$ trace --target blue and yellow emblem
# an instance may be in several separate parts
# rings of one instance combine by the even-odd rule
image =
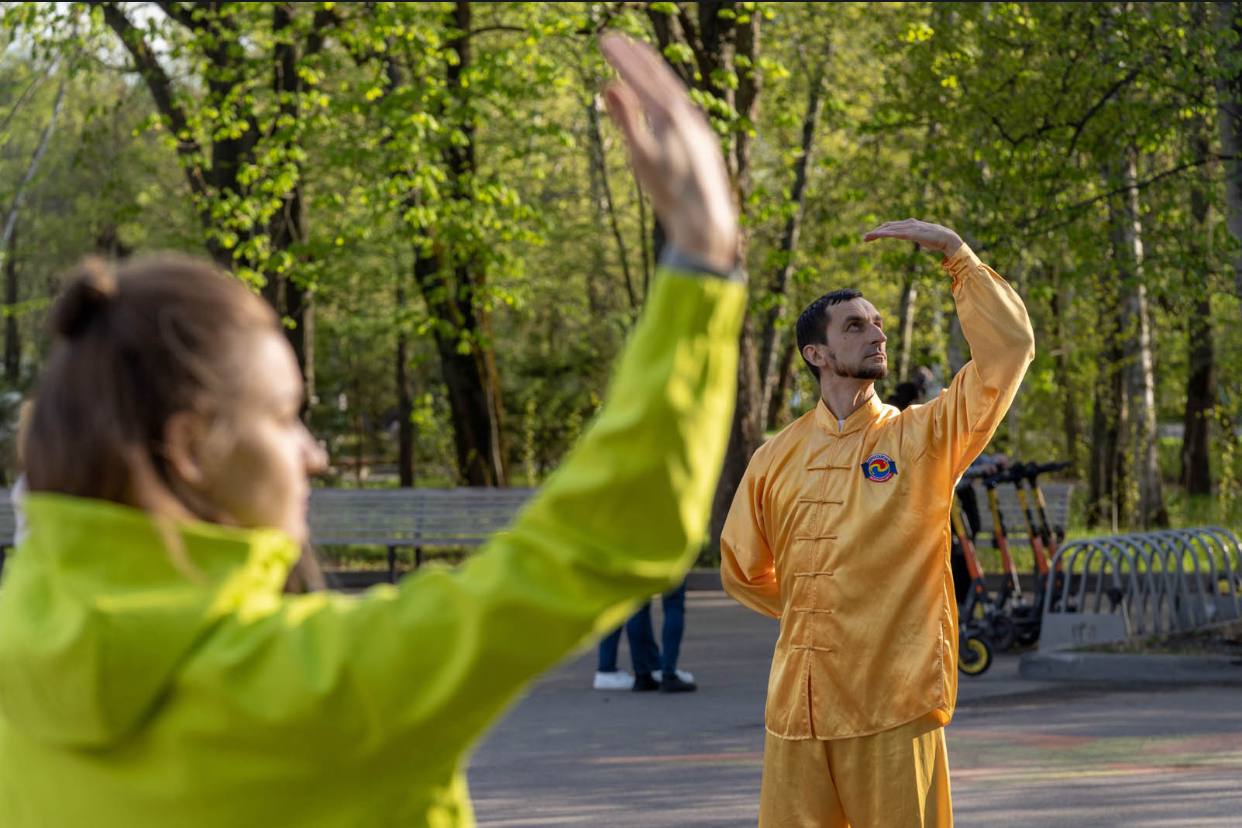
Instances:
[[[866,479],[873,482],[883,482],[887,481],[897,474],[897,468],[895,463],[887,454],[877,453],[867,458],[862,465],[863,474]]]

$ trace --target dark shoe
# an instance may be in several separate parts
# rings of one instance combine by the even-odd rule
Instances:
[[[672,693],[693,692],[697,690],[697,685],[693,682],[687,682],[682,679],[675,673],[665,676],[662,680],[659,686],[660,692],[665,693]]]
[[[661,689],[662,685],[654,679],[650,673],[635,673],[634,682],[631,689],[635,692],[649,692]]]

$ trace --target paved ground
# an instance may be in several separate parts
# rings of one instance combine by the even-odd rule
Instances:
[[[761,764],[762,710],[768,665],[777,625],[739,608],[720,593],[691,593],[682,667],[694,671],[701,691],[677,696],[592,691],[593,654],[585,654],[540,681],[476,752],[470,776],[478,817],[482,826],[641,826],[645,828],[755,825]],[[1144,828],[1235,828],[1242,825],[1242,697],[1236,688],[1087,689],[1020,680],[1015,656],[1007,656],[979,679],[962,678],[958,713],[948,732],[957,825],[1020,828],[1093,825]]]

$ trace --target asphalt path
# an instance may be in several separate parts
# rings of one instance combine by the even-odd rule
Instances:
[[[468,774],[480,826],[755,826],[761,769],[763,699],[777,624],[738,607],[720,592],[690,592],[681,668],[693,671],[701,689],[696,693],[672,695],[591,690],[595,654],[583,653],[538,681],[477,749]],[[1002,656],[985,676],[961,679],[958,711],[947,732],[957,825],[1014,828],[1087,825],[1144,828],[1237,828],[1242,825],[1242,695],[1237,688],[1168,686],[1139,689],[1029,682],[1017,676],[1017,656]],[[624,644],[620,663],[629,663]]]

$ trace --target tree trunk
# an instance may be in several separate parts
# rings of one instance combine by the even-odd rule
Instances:
[[[801,131],[800,155],[795,163],[793,184],[789,197],[794,209],[786,221],[780,244],[780,265],[769,283],[768,290],[775,299],[775,303],[765,316],[759,350],[759,366],[762,391],[761,396],[762,409],[771,417],[774,395],[779,385],[782,354],[778,345],[787,338],[782,335],[782,326],[788,310],[788,286],[794,270],[794,262],[805,208],[805,192],[813,151],[815,134],[821,108],[824,73],[822,60],[813,71],[809,85],[807,103]]]
[[[1130,149],[1122,169],[1122,179],[1127,189],[1116,216],[1121,221],[1117,229],[1119,276],[1123,285],[1127,285],[1122,321],[1125,338],[1125,354],[1129,433],[1127,437],[1128,449],[1133,459],[1138,492],[1135,516],[1143,529],[1168,525],[1168,515],[1164,505],[1158,450],[1158,415],[1155,399],[1155,369],[1147,291],[1144,281],[1142,236],[1135,151]]]
[[[498,462],[497,425],[493,417],[494,401],[489,395],[488,370],[479,348],[461,341],[473,328],[469,319],[458,318],[469,307],[453,302],[453,292],[446,279],[442,256],[422,255],[416,247],[413,271],[430,312],[436,320],[433,330],[449,404],[460,480],[467,486],[487,487],[508,485],[503,465]]]
[[[147,30],[132,23],[119,3],[99,3],[106,23],[116,33],[129,53],[170,133],[178,137],[177,154],[204,231],[205,245],[212,259],[223,269],[253,268],[267,277],[262,293],[277,313],[294,323],[285,331],[304,375],[307,402],[314,398],[313,318],[308,290],[281,272],[272,273],[267,261],[239,253],[240,246],[223,244],[221,234],[232,232],[248,242],[258,230],[247,237],[234,216],[220,215],[212,208],[247,200],[252,194],[241,173],[254,162],[264,128],[245,90],[250,59],[242,45],[247,38],[239,4],[199,3],[204,13],[192,15],[184,4],[160,4],[167,15],[194,35],[197,51],[187,65],[199,66],[204,106],[232,114],[240,128],[211,130],[211,138],[201,143],[195,136],[196,127],[178,98],[173,83],[147,39]],[[270,55],[279,120],[297,124],[302,81],[297,69],[300,57],[320,50],[333,13],[326,9],[316,11],[302,56],[293,26],[298,4],[278,3],[272,5],[273,50]],[[280,253],[305,239],[305,214],[301,189],[301,166],[299,162],[292,189],[282,195],[283,207],[266,226],[271,253]],[[291,134],[282,148],[288,151],[298,139]]]
[[[609,178],[600,125],[597,101],[594,97],[587,103],[590,176],[590,189],[598,226],[608,224],[615,242],[627,297],[631,311],[636,312],[640,306],[641,302],[635,290],[627,245],[620,227]],[[588,291],[593,295],[592,282],[603,274],[603,241],[596,241],[599,265],[596,273],[588,276]],[[593,314],[602,312],[593,306],[602,303],[592,298]]]
[[[450,316],[440,318],[456,321],[459,336],[437,338],[457,431],[468,430],[469,434],[457,434],[459,462],[469,486],[508,486],[507,453],[504,441],[502,394],[491,341],[490,318],[482,300],[487,278],[474,251],[464,251],[466,255],[449,255],[442,249],[438,264],[442,273],[452,269],[456,291],[445,291],[456,307]],[[447,44],[457,55],[445,65],[448,94],[457,100],[456,111],[468,111],[464,104],[470,93],[465,77],[472,65],[471,3],[455,2],[449,22],[456,32]],[[475,125],[470,114],[458,126],[465,140],[451,142],[444,151],[452,197],[465,202],[473,201],[473,180],[476,172]]]
[[[16,383],[20,376],[20,345],[17,319],[14,314],[18,293],[16,253],[17,221],[27,187],[34,178],[49,145],[62,109],[67,85],[67,76],[62,75],[50,115],[41,133],[39,141],[21,178],[17,183],[0,231],[0,259],[4,260],[7,311],[5,325],[5,377],[11,383]]]
[[[398,464],[399,486],[411,488],[414,484],[414,441],[412,417],[413,411],[413,396],[409,372],[408,333],[406,321],[402,317],[407,301],[404,277],[399,272],[395,289],[396,335],[395,366],[395,377],[397,396],[398,442]]]
[[[749,199],[751,140],[747,125],[757,121],[760,86],[760,14],[752,13],[746,23],[736,25],[719,14],[733,3],[699,2],[700,28],[708,62],[731,68],[738,73],[738,86],[731,100],[741,120],[732,135],[731,171],[736,194],[736,203],[744,208]],[[736,490],[754,452],[762,443],[764,413],[754,321],[748,313],[744,320],[739,342],[738,387],[734,419],[721,477],[714,500],[710,526],[710,548],[717,551],[721,533]],[[738,248],[744,261],[749,246],[745,220]],[[729,99],[729,90],[712,89],[713,93]],[[729,29],[735,42],[734,50],[728,49]],[[710,71],[703,77],[712,78]]]
[[[1089,528],[1102,525],[1115,534],[1129,519],[1124,491],[1128,488],[1129,470],[1128,453],[1123,449],[1122,436],[1126,431],[1127,408],[1123,350],[1120,323],[1123,287],[1115,277],[1104,276],[1100,284],[1099,311],[1095,330],[1100,340],[1099,373],[1096,379],[1091,428],[1088,499],[1086,521]]]
[[[756,121],[760,91],[759,56],[761,14],[753,13],[739,25],[734,2],[706,1],[697,3],[697,22],[683,6],[675,6],[673,15],[647,7],[658,45],[663,49],[674,44],[689,48],[696,62],[693,72],[680,62],[669,65],[689,84],[720,99],[737,111],[738,120],[724,142],[724,156],[739,207],[744,212],[750,190],[751,137],[748,129]],[[720,533],[737,487],[753,453],[762,441],[764,408],[758,360],[759,352],[754,322],[749,315],[745,318],[739,340],[738,386],[735,413],[724,465],[713,504],[710,526],[710,549],[718,549]],[[744,262],[747,248],[746,223],[743,218],[739,250]],[[722,82],[729,73],[736,74],[736,86]]]
[[[713,502],[711,525],[710,548],[718,551],[721,533],[738,486],[754,452],[762,442],[764,411],[760,394],[753,316],[747,313],[743,321],[743,328],[739,340],[738,393],[729,441],[722,471]]]
[[[16,385],[20,378],[20,345],[18,321],[15,310],[19,294],[19,286],[17,260],[17,230],[15,225],[9,234],[7,253],[4,264],[5,278],[5,301],[6,305],[5,324],[4,369],[5,380],[11,387]]]
[[[780,339],[784,344],[779,349],[781,355],[776,386],[768,405],[765,424],[766,430],[771,431],[780,428],[784,419],[783,414],[786,407],[790,387],[793,383],[794,365],[797,352],[796,341],[785,341],[791,339],[789,331]]]
[[[1210,423],[1215,405],[1216,383],[1211,310],[1211,293],[1205,278],[1210,269],[1209,232],[1209,195],[1210,181],[1204,173],[1191,188],[1190,197],[1192,261],[1186,272],[1186,292],[1194,303],[1187,317],[1188,364],[1186,402],[1183,418],[1180,479],[1188,494],[1207,495],[1211,493],[1211,480],[1209,447]],[[1195,125],[1192,143],[1196,157],[1205,158],[1209,150],[1206,125],[1200,118]]]
[[[1242,247],[1242,2],[1215,2],[1216,11],[1215,22],[1218,31],[1228,36],[1218,38],[1221,45],[1217,60],[1219,66],[1232,68],[1232,73],[1217,80],[1218,117],[1225,172],[1226,217],[1228,230],[1238,244]],[[1235,289],[1237,297],[1242,298],[1242,250],[1234,258]]]
[[[1063,311],[1072,304],[1064,299],[1057,279],[1054,278],[1052,291],[1049,298],[1052,321],[1053,340],[1056,344],[1053,352],[1055,381],[1062,393],[1062,430],[1065,437],[1065,458],[1071,465],[1072,470],[1078,470],[1079,430],[1078,409],[1071,368],[1069,362],[1069,341],[1065,332]]]
[[[292,268],[273,273],[270,267],[265,269],[268,283],[274,286],[278,297],[273,306],[293,323],[285,332],[303,373],[307,405],[315,399],[315,384],[312,293],[292,275]],[[302,84],[298,69],[298,46],[291,33],[293,22],[293,4],[275,3],[273,7],[273,33],[275,37],[273,60],[273,87],[281,118],[295,124],[300,117],[299,106]],[[283,195],[283,206],[273,217],[268,230],[273,251],[287,251],[306,240],[306,214],[302,190],[302,164],[296,163],[297,173],[292,188]],[[289,152],[293,149],[291,137],[285,140],[284,151]],[[252,156],[254,151],[252,142],[247,152]]]
[[[62,75],[52,110],[41,134],[39,141],[23,175],[16,187],[3,225],[0,229],[0,256],[9,249],[10,239],[15,231],[18,216],[27,187],[33,178],[48,147],[64,102],[66,87],[66,77]]]
[[[1104,355],[1106,364],[1101,366],[1104,376],[1097,382],[1093,410],[1088,500],[1086,518],[1088,529],[1103,525],[1114,534],[1126,522],[1125,503],[1121,495],[1126,486],[1128,471],[1127,457],[1121,446],[1120,436],[1124,426],[1124,386],[1120,362],[1123,357],[1116,345],[1107,347]]]
[[[899,380],[906,380],[911,377],[912,347],[918,290],[917,278],[918,258],[920,254],[919,247],[916,242],[905,272],[899,310],[898,335],[898,366],[897,376]]]
[[[504,442],[502,397],[490,333],[490,321],[481,299],[487,281],[477,256],[471,250],[448,248],[438,238],[421,237],[414,242],[412,274],[434,323],[432,329],[450,410],[459,480],[470,487],[508,486],[507,453]],[[468,110],[463,104],[470,93],[465,76],[472,64],[470,3],[458,2],[452,7],[446,23],[456,32],[447,45],[457,56],[445,62],[446,90],[455,103],[436,113],[441,119]],[[476,169],[474,123],[468,114],[457,127],[465,140],[443,148],[440,154],[448,175],[447,197],[468,204],[473,198],[473,180]],[[408,72],[393,57],[391,47],[384,65],[391,89],[408,83]],[[400,202],[403,214],[419,204],[419,193],[410,190]],[[407,380],[405,390],[398,386],[398,409],[405,407],[402,396],[409,393]],[[405,171],[404,160],[394,167],[393,175],[402,175]],[[398,350],[404,348],[399,337]]]

